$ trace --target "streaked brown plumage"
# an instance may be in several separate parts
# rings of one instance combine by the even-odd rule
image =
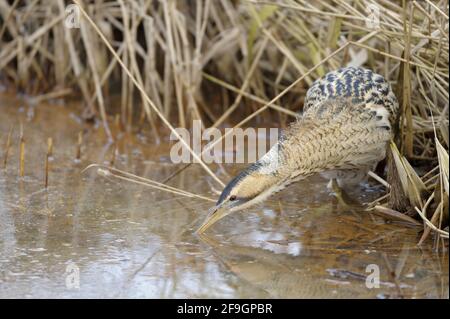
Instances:
[[[389,84],[382,76],[362,68],[349,67],[330,72],[320,79],[315,81],[307,93],[301,118],[284,131],[279,140],[261,159],[251,165],[230,181],[223,191],[216,205],[198,231],[202,232],[218,220],[232,212],[242,210],[262,201],[292,183],[314,174],[319,173],[328,178],[335,178],[340,186],[359,183],[367,176],[367,172],[385,157],[387,144],[392,137],[392,128],[398,112],[398,103]]]

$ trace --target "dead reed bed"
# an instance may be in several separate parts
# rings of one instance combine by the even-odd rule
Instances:
[[[154,1],[150,0],[42,1],[0,0],[0,83],[8,89],[27,94],[34,101],[71,97],[83,98],[85,105],[84,117],[100,119],[111,140],[110,122],[131,133],[146,125],[157,138],[162,123],[170,129],[176,126],[189,127],[193,120],[201,120],[205,126],[219,127],[225,124],[237,126],[248,125],[255,119],[284,123],[290,122],[301,109],[305,93],[314,80],[331,70],[350,65],[367,67],[385,76],[391,83],[400,102],[401,109],[397,138],[390,145],[391,170],[395,171],[396,184],[386,177],[384,171],[371,173],[372,177],[386,187],[388,193],[372,204],[371,209],[394,216],[404,213],[421,221],[424,231],[421,242],[432,233],[437,243],[448,237],[448,176],[449,35],[448,0],[397,1],[345,0],[288,0],[270,1],[242,0]],[[200,161],[204,168],[219,184],[224,185],[206,165]],[[111,108],[112,101],[118,96],[120,100],[119,110]],[[82,10],[67,6],[76,3]]]

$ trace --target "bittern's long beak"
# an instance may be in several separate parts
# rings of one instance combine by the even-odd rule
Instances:
[[[229,214],[229,210],[225,208],[218,206],[220,207],[213,207],[211,211],[208,215],[203,223],[196,232],[196,233],[200,234],[204,232],[216,222]]]

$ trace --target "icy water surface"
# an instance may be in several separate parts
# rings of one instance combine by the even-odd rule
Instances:
[[[204,218],[211,203],[161,192],[142,186],[99,176],[94,169],[81,172],[89,163],[110,163],[115,146],[107,144],[103,130],[79,121],[77,110],[57,105],[39,105],[31,107],[24,101],[0,95],[0,123],[1,167],[4,159],[4,148],[9,129],[13,126],[12,142],[6,170],[0,170],[0,298],[83,298],[109,297],[114,298],[220,298],[448,298],[448,254],[433,252],[431,240],[421,247],[416,246],[421,229],[394,222],[388,222],[380,216],[363,212],[347,211],[339,206],[326,188],[326,181],[316,177],[292,186],[263,206],[244,213],[237,213],[222,220],[201,237],[193,234]],[[168,146],[164,143],[158,146],[143,137],[123,135],[118,143],[114,166],[161,182],[179,167],[170,163]],[[198,165],[194,165],[173,179],[169,184],[216,199],[214,182]],[[44,189],[44,163],[48,136],[54,138],[54,156],[50,164],[49,189]],[[25,142],[25,177],[18,180],[19,126],[23,122]],[[375,266],[380,272],[380,288],[367,288],[366,279]],[[230,164],[226,168],[229,175],[219,168],[213,167],[222,180],[229,180],[238,168]],[[81,161],[75,161],[77,137],[79,131],[84,131]],[[369,201],[376,196],[376,188],[355,195],[357,199]]]

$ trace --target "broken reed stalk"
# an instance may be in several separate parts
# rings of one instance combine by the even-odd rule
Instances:
[[[81,150],[83,142],[83,133],[81,130],[78,134],[77,143],[77,148],[76,155],[75,159],[77,162],[81,160]]]
[[[111,158],[109,164],[110,166],[114,166],[115,163],[118,150],[118,146],[116,141],[113,146],[113,148]]]
[[[11,145],[11,138],[13,129],[12,125],[8,133],[5,147],[4,151],[3,168],[6,169],[7,165],[8,158]]]
[[[53,150],[53,143],[52,138],[48,138],[47,143],[47,150],[45,164],[45,188],[48,188],[49,176],[49,163],[51,156],[52,158]]]
[[[24,177],[24,170],[25,152],[25,141],[23,129],[23,125],[21,123],[20,128],[20,137],[19,144],[20,142],[19,159],[19,175],[21,178]]]

